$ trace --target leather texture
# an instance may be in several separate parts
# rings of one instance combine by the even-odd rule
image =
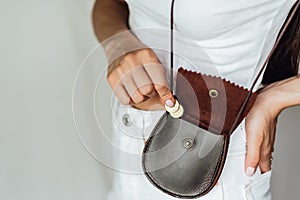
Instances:
[[[230,134],[251,108],[257,95],[256,93],[252,93],[243,110],[242,106],[250,91],[223,79],[194,72],[179,68],[176,78],[176,97],[184,109],[184,113],[182,117],[178,119],[172,118],[168,112],[163,115],[149,137],[146,143],[143,151],[142,160],[143,169],[146,176],[153,185],[172,196],[180,198],[197,198],[206,194],[212,189],[218,180],[223,168],[225,161],[229,142]],[[243,112],[239,113],[242,108]]]
[[[252,92],[250,97],[245,107],[240,115],[237,119],[240,110],[249,92],[250,91],[246,89],[219,77],[212,76],[186,70],[181,67],[178,71],[176,79],[176,96],[180,104],[183,106],[184,110],[183,119],[192,123],[206,130],[208,130],[216,134],[231,134],[249,112],[255,101],[257,94]],[[209,91],[213,90],[218,92],[218,97],[210,97]]]
[[[300,3],[298,1],[291,14],[288,18],[272,50],[260,71],[255,79],[250,91],[221,78],[190,71],[180,68],[178,71],[176,79],[176,97],[185,110],[182,118],[176,119],[172,118],[167,112],[163,115],[149,137],[145,145],[142,156],[142,164],[145,175],[153,185],[169,195],[181,198],[198,198],[208,193],[214,186],[218,180],[223,169],[228,149],[230,135],[248,113],[255,101],[257,94],[252,92],[254,87],[265,68],[267,63],[291,20]],[[173,14],[174,0],[172,0],[171,13],[171,30],[173,30]],[[173,52],[171,47],[171,66],[173,66]],[[171,31],[171,42],[173,40]]]
[[[150,182],[160,189],[172,196],[180,198],[197,198],[207,193],[213,188],[221,173],[226,156],[226,154],[229,142],[229,136],[226,136],[213,134],[190,123],[182,119],[178,119],[172,118],[167,112],[161,117],[152,134],[147,141],[144,149],[143,158],[143,169]],[[192,141],[193,145],[187,147],[184,142]]]

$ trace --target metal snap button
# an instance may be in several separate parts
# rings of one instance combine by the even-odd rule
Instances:
[[[183,144],[184,148],[189,149],[193,147],[194,145],[194,140],[190,138],[186,138],[183,140]]]
[[[209,96],[212,98],[216,98],[220,95],[219,94],[218,90],[214,89],[210,89],[209,92]]]
[[[133,124],[133,120],[131,116],[128,114],[124,114],[122,118],[122,120],[125,126],[131,126]]]

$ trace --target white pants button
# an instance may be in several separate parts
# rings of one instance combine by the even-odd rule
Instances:
[[[125,126],[131,126],[132,125],[134,121],[132,117],[128,114],[124,114],[122,118],[122,120]]]

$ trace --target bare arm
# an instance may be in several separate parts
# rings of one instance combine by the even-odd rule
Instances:
[[[107,56],[109,64],[107,78],[110,85],[120,102],[127,105],[129,104],[137,108],[146,110],[163,109],[164,104],[168,104],[171,108],[174,104],[174,98],[169,88],[166,80],[164,67],[161,64],[155,53],[149,48],[138,40],[131,32],[128,25],[129,10],[125,1],[117,0],[98,0],[95,4],[93,12],[93,24],[96,36],[101,43]]]
[[[94,6],[93,13],[93,24],[95,33],[99,41],[101,42],[110,37],[122,31],[128,30],[129,29],[128,22],[129,11],[126,2],[122,0],[97,0]]]
[[[253,107],[249,113],[246,118],[247,150],[247,154],[245,162],[245,169],[246,173],[250,176],[255,172],[258,165],[263,173],[271,169],[271,162],[270,158],[273,151],[275,136],[277,120],[278,116],[285,108],[293,106],[300,105],[300,75],[297,75],[288,79],[276,82],[269,85],[261,90]]]
[[[300,104],[300,73],[299,75],[280,81],[274,83],[270,85],[263,89],[264,94],[262,98],[266,98],[263,100],[269,104],[270,102],[269,107],[273,107],[274,111],[275,112],[279,113],[280,112],[284,109],[291,106],[295,106]]]

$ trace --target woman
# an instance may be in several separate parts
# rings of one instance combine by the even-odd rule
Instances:
[[[115,139],[119,141],[120,148],[128,152],[139,154],[143,146],[140,136],[132,137],[130,133],[134,126],[142,129],[144,139],[151,130],[165,105],[172,107],[174,103],[174,98],[169,88],[166,76],[167,66],[164,61],[168,55],[151,48],[152,43],[144,33],[140,33],[139,28],[169,29],[170,1],[124,0],[98,0],[94,6],[93,21],[96,34],[104,48],[110,64],[108,70],[108,81],[120,103],[115,104],[114,111],[122,123],[115,127]],[[288,107],[300,104],[300,77],[298,71],[300,44],[300,13],[298,8],[297,13],[271,59],[263,78],[259,81],[267,86],[260,90],[256,102],[246,118],[235,131],[232,136],[226,163],[218,183],[211,192],[198,199],[271,199],[270,190],[271,164],[277,118],[281,111]],[[177,0],[175,4],[175,30],[189,37],[204,50],[215,65],[220,75],[238,84],[249,88],[254,76],[271,50],[276,38],[290,10],[297,0],[284,0],[268,1],[256,0],[251,2],[230,0],[223,2],[216,0],[207,2],[192,0],[187,1]],[[147,181],[143,174],[116,172],[113,189],[109,195],[109,199],[176,199],[159,191]],[[135,166],[140,165],[139,160],[132,160],[128,157],[119,156],[118,161],[123,171],[137,172]],[[192,52],[180,51],[183,56],[193,60],[189,56]],[[188,49],[188,45],[184,45],[183,49]],[[192,62],[198,63],[195,58]],[[182,64],[179,60],[177,65]]]

